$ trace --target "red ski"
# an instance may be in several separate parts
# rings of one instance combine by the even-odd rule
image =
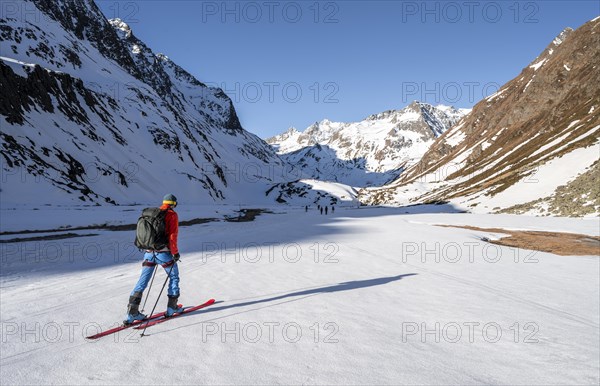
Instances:
[[[208,301],[200,305],[186,308],[180,313],[176,313],[169,317],[155,318],[148,320],[143,321],[140,325],[133,327],[138,330],[153,326],[164,322],[185,314],[193,312],[209,306],[215,303],[215,299],[209,299]]]
[[[86,339],[96,339],[118,332],[126,329],[132,327],[136,326],[147,321],[150,321],[154,319],[163,317],[167,311],[163,311],[155,314],[143,320],[135,321],[130,324],[126,325],[124,324],[120,326],[107,330],[101,332],[91,336],[86,337]]]

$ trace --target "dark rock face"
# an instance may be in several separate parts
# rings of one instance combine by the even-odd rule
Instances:
[[[284,183],[276,184],[266,191],[266,195],[275,197],[276,195],[275,201],[279,203],[285,203],[296,200],[298,197],[304,199],[305,203],[310,202],[310,205],[339,205],[339,199],[329,193],[316,190],[313,190],[311,186],[303,182],[297,180]]]

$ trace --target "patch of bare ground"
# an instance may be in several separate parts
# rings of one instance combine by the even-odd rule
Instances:
[[[80,237],[96,236],[99,234],[84,234],[67,233],[63,234],[59,234],[43,236],[23,238],[15,238],[3,240],[0,240],[0,244],[5,243],[30,242],[31,241],[43,241],[56,240],[73,238]]]
[[[498,245],[507,246],[517,248],[547,252],[563,256],[586,256],[591,255],[600,256],[600,237],[569,233],[537,231],[526,231],[510,230],[499,228],[482,228],[470,226],[446,225],[439,225],[437,226],[460,228],[484,232],[507,234],[508,236],[495,240],[484,239],[486,241]]]
[[[97,225],[74,227],[63,227],[55,229],[37,230],[28,230],[9,232],[0,232],[0,236],[11,235],[19,235],[41,233],[57,233],[66,231],[85,230],[98,230],[121,231],[132,231],[136,229],[136,224],[128,224],[116,225],[101,224]],[[62,234],[38,236],[37,237],[19,238],[0,240],[0,243],[9,243],[35,241],[42,241],[64,239],[78,237],[95,236],[98,234],[86,234],[62,233]],[[264,213],[274,213],[265,209],[241,209],[238,213],[238,217],[225,217],[223,221],[232,222],[249,222],[254,221],[256,217]],[[189,220],[184,220],[179,222],[179,227],[184,227],[216,221],[219,220],[215,218],[197,218]]]
[[[272,211],[264,209],[241,209],[238,213],[238,217],[226,217],[224,221],[231,222],[245,222],[254,221],[256,217],[264,213],[273,213]]]
[[[69,226],[52,229],[34,230],[8,231],[4,232],[0,232],[0,236],[11,235],[33,234],[38,233],[54,233],[68,231],[91,230],[125,231],[131,231],[136,229],[136,224],[123,224],[119,225],[97,224],[95,225],[72,227]],[[218,220],[214,218],[196,218],[189,220],[183,220],[179,222],[179,226],[182,227],[206,223]],[[56,239],[49,236],[40,238],[40,240],[49,240]]]

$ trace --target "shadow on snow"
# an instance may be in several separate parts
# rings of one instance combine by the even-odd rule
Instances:
[[[347,227],[346,223],[353,219],[400,215],[408,215],[430,213],[462,213],[450,204],[442,203],[435,205],[420,205],[396,208],[392,207],[364,207],[358,208],[337,207],[335,214],[321,215],[314,206],[309,208],[308,213],[300,210],[281,216],[274,214],[259,217],[252,223],[231,223],[220,221],[181,228],[179,235],[179,245],[185,264],[192,262],[196,269],[215,258],[218,259],[229,251],[255,245],[282,245],[306,242],[318,239],[322,241],[338,235],[353,234],[364,236],[364,232],[356,227]],[[0,275],[3,289],[15,285],[23,274],[36,276],[86,271],[100,268],[129,266],[137,273],[137,265],[141,264],[143,253],[133,245],[134,231],[120,232],[102,230],[96,235],[83,235],[76,239],[34,241],[0,244]],[[197,258],[191,259],[185,257],[189,253],[200,253],[206,260],[202,264]],[[120,276],[122,272],[108,273],[106,278]],[[295,210],[282,205],[282,210]],[[181,267],[185,271],[191,267]],[[136,279],[131,279],[133,287]]]
[[[334,293],[383,285],[409,277],[419,275],[415,273],[408,273],[395,276],[375,278],[375,279],[358,280],[339,283],[322,287],[303,289],[275,296],[268,297],[263,299],[241,302],[203,309],[187,314],[182,315],[177,318],[184,318],[193,316],[204,315],[216,312],[270,303],[291,298],[297,298],[274,304],[266,305],[228,314],[211,319],[156,333],[158,334],[193,325],[223,318],[242,313],[249,312],[263,308],[275,306],[284,303],[301,300],[311,296],[328,293]],[[214,304],[222,304],[228,302],[218,301]]]

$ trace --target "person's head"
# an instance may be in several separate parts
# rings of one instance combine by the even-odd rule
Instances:
[[[163,200],[163,204],[166,204],[174,208],[177,206],[177,198],[172,194],[168,194],[164,196]]]

